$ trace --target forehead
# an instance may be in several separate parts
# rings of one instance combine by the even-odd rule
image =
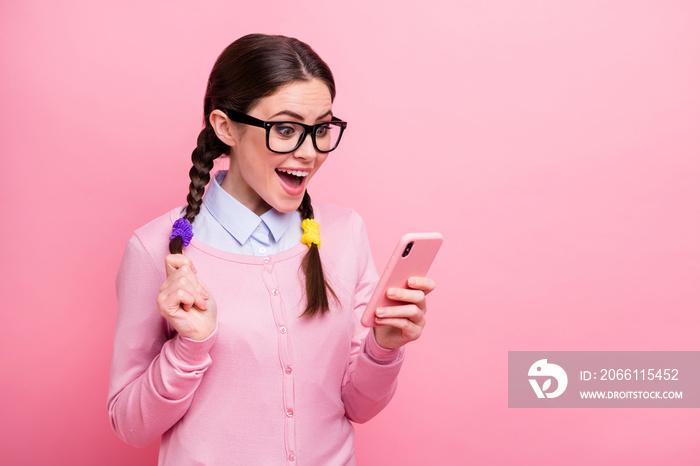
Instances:
[[[327,112],[332,109],[332,102],[330,92],[327,86],[324,82],[317,79],[309,81],[296,81],[280,88],[277,92],[260,100],[250,113],[254,115],[261,115],[263,119],[282,111],[288,111],[301,115],[305,118],[312,119]]]

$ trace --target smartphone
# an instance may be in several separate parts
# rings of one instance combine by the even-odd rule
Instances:
[[[395,301],[386,297],[387,288],[409,288],[407,282],[410,277],[425,277],[444,240],[441,233],[432,233],[407,233],[400,239],[386,267],[381,276],[377,285],[361,318],[361,323],[366,327],[375,327],[375,312],[378,307],[383,307],[399,305],[401,301]]]

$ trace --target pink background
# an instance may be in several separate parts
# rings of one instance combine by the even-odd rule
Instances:
[[[0,456],[5,464],[155,464],[157,445],[140,450],[122,443],[110,430],[105,404],[115,309],[114,278],[125,242],[134,229],[185,200],[190,153],[201,124],[201,104],[207,75],[218,53],[234,39],[248,32],[283,33],[310,42],[335,71],[339,92],[334,111],[351,123],[340,150],[330,158],[311,186],[314,199],[353,207],[366,218],[377,263],[383,264],[400,234],[412,230],[440,230],[447,240],[432,273],[440,288],[430,298],[429,323],[423,338],[410,346],[396,398],[375,420],[358,427],[357,456],[362,465],[485,464],[698,464],[698,410],[612,409],[515,410],[507,408],[507,351],[512,350],[699,350],[700,258],[698,199],[700,192],[700,4],[692,1],[567,1],[559,0],[283,2],[181,1],[29,1],[0,5],[0,148],[2,156],[2,312],[0,346]]]

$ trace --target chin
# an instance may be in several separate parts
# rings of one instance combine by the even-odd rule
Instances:
[[[303,197],[302,197],[296,201],[290,201],[278,202],[271,205],[276,210],[282,213],[287,213],[296,211],[300,207]]]

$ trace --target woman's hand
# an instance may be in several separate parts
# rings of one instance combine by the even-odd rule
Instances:
[[[160,288],[157,301],[160,314],[166,319],[181,336],[195,340],[203,340],[212,334],[216,327],[216,304],[208,289],[196,275],[196,271],[190,259],[181,254],[171,254],[166,257],[165,264],[167,278]]]
[[[379,308],[375,311],[376,316],[375,321],[378,326],[374,327],[375,337],[378,344],[383,347],[389,349],[399,348],[409,342],[419,338],[426,323],[425,314],[427,310],[425,297],[436,287],[434,281],[428,278],[412,277],[408,280],[409,289],[397,288],[388,288],[386,297],[396,301],[401,301],[405,303],[394,306]]]

